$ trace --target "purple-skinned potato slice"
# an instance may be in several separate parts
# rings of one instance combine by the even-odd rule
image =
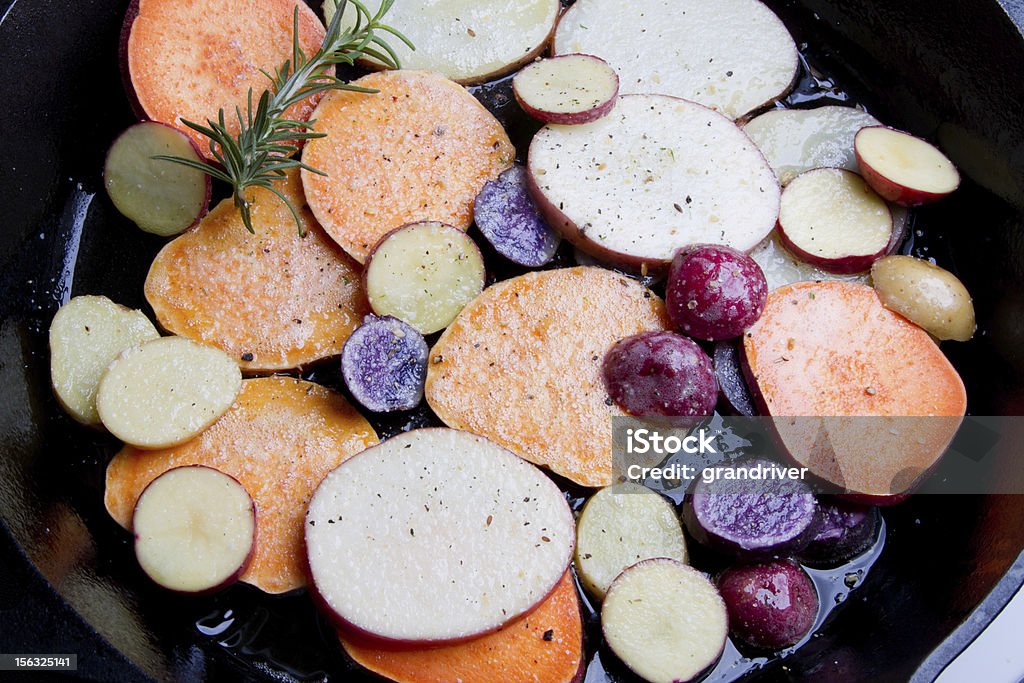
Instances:
[[[816,530],[808,546],[799,553],[798,558],[803,563],[813,567],[828,567],[837,566],[859,555],[868,549],[876,539],[880,515],[876,508],[835,499],[819,499],[818,504]]]
[[[547,223],[529,192],[526,171],[522,166],[516,165],[503,172],[494,180],[488,181],[477,196],[474,205],[474,220],[479,230],[499,254],[514,263],[529,267],[537,267],[547,264],[553,257],[560,242],[560,237]]]
[[[701,544],[723,553],[746,559],[755,559],[789,555],[802,549],[810,542],[815,530],[817,503],[809,488],[799,477],[800,468],[789,468],[764,459],[754,458],[723,467],[714,470],[717,476],[698,479],[684,505],[683,518],[687,531]],[[751,470],[759,469],[767,474],[757,478],[751,477]]]
[[[409,324],[390,316],[377,317],[371,315],[356,329],[345,343],[341,358],[342,375],[346,385],[355,399],[372,412],[386,412],[411,409],[418,405],[423,395],[429,349],[422,335]]]

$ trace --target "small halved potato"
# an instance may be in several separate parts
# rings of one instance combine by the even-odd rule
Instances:
[[[233,359],[221,350],[180,337],[164,337],[127,350],[112,363],[101,381],[97,395],[97,407],[100,418],[110,432],[128,444],[147,449],[165,448],[185,442],[209,427],[230,407],[241,389],[241,371]]]
[[[126,349],[158,337],[159,333],[147,317],[140,311],[130,309],[115,303],[105,296],[77,296],[61,307],[54,317],[49,330],[49,339],[51,358],[51,381],[57,399],[66,412],[78,422],[88,425],[100,425],[100,418],[96,408],[96,394],[101,379],[112,361]]]
[[[626,482],[602,489],[589,499],[577,521],[576,569],[584,587],[597,598],[603,599],[613,580],[626,568],[643,560],[661,557],[687,562],[686,546],[680,521],[670,503],[659,494],[641,485]]]
[[[877,260],[871,270],[872,280],[879,297],[886,307],[902,315],[940,340],[968,341],[973,335],[975,330],[975,313],[970,295],[960,280],[953,274],[927,261],[908,256],[894,255]]]

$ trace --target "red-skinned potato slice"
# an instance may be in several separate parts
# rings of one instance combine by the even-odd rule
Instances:
[[[549,683],[572,683],[577,680],[584,664],[581,617],[579,603],[571,573],[566,573],[552,594],[533,611],[491,634],[463,643],[438,647],[410,650],[384,649],[358,642],[340,632],[342,645],[353,660],[374,673],[397,683],[439,683],[456,680],[466,683],[534,683],[539,680]]]
[[[431,349],[425,393],[428,403],[445,424],[486,436],[528,460],[588,487],[611,485],[612,416],[625,414],[608,399],[600,369],[606,351],[618,340],[644,331],[668,329],[669,325],[662,301],[634,280],[598,267],[580,267],[531,273],[493,285],[464,309]]]
[[[306,547],[312,581],[319,600],[333,618],[350,633],[394,644],[454,643],[492,632],[540,604],[556,588],[571,559],[575,537],[574,518],[559,488],[537,468],[483,437],[457,430],[434,428],[401,433],[342,464],[324,478],[310,501],[306,515]]]
[[[915,206],[936,201],[956,190],[960,183],[959,173],[951,161],[933,145],[907,133],[880,126],[863,128],[855,137],[855,149],[860,170],[868,184],[880,195],[888,200],[904,206]]]
[[[152,480],[173,467],[203,464],[238,479],[254,500],[258,511],[255,557],[240,579],[268,593],[282,593],[305,585],[305,554],[303,544],[303,516],[307,503],[323,477],[345,459],[377,443],[375,431],[343,397],[316,384],[285,377],[247,379],[235,404],[221,419],[195,439],[177,447],[156,451],[142,451],[126,446],[109,464],[106,473],[105,507],[114,519],[127,529],[139,495]]]
[[[607,644],[623,663],[643,679],[652,683],[683,683],[695,679],[717,661],[725,647],[728,625],[726,606],[714,585],[701,572],[675,560],[664,558],[656,558],[639,562],[626,569],[613,582],[603,602],[601,613],[602,630]]]
[[[208,138],[182,124],[183,119],[206,125],[207,119],[216,119],[219,110],[223,107],[228,131],[237,132],[239,123],[234,113],[237,105],[245,113],[249,88],[255,93],[254,99],[267,88],[269,81],[260,69],[272,73],[285,61],[292,59],[293,19],[297,7],[299,43],[306,54],[311,55],[320,47],[325,35],[325,28],[311,8],[299,0],[262,0],[258,3],[241,0],[133,0],[126,15],[122,36],[122,65],[139,113],[149,119],[175,126],[191,137],[207,157],[212,159]],[[316,97],[298,103],[285,112],[285,117],[295,120],[307,120],[316,104]]]
[[[966,392],[960,376],[925,331],[884,307],[872,287],[832,281],[796,283],[770,292],[763,316],[744,336],[745,372],[763,414],[775,417],[774,426],[790,456],[813,474],[874,504],[896,502],[937,462],[958,428],[966,407]],[[870,419],[850,419],[854,416],[874,416]],[[824,435],[829,438],[824,447],[819,441]]]
[[[788,184],[782,194],[778,224],[780,237],[785,247],[803,260],[829,271],[844,274],[863,272],[888,249],[893,232],[893,217],[887,205],[856,173],[842,169],[822,168],[803,173]]]
[[[369,75],[352,83],[381,91],[376,94],[334,91],[325,96],[314,115],[316,130],[327,136],[308,142],[302,160],[327,176],[302,171],[303,188],[312,211],[329,235],[361,264],[374,246],[387,232],[411,222],[437,221],[465,230],[472,221],[473,202],[483,185],[511,165],[515,152],[501,124],[464,88],[434,73],[418,71],[389,71]]]
[[[840,280],[870,285],[871,280],[869,272],[846,274],[832,273],[800,259],[785,248],[777,230],[751,251],[750,255],[760,267],[765,276],[769,291],[773,290],[785,285],[803,281]]]
[[[360,287],[358,267],[327,237],[305,207],[296,172],[290,172],[287,180],[276,185],[298,208],[305,236],[300,238],[296,224],[288,208],[268,190],[256,189],[250,194],[255,235],[248,232],[231,200],[226,198],[193,230],[173,240],[160,251],[149,270],[144,292],[161,326],[173,333],[222,348],[247,371],[266,371],[293,368],[340,353],[347,338],[370,310]]]
[[[531,192],[549,224],[582,250],[603,261],[633,270],[664,268],[678,249],[695,244],[719,244],[748,252],[773,230],[778,216],[780,188],[776,176],[756,146],[733,122],[700,104],[661,95],[620,95],[610,115],[581,126],[546,126],[534,136],[529,149],[528,169]]]
[[[617,73],[602,59],[590,55],[568,54],[533,62],[519,71],[513,79],[513,92],[522,109],[531,116],[546,123],[572,125],[594,121],[613,109],[619,86]]]
[[[217,470],[201,466],[186,466],[169,470],[150,482],[139,498],[132,519],[135,554],[142,568],[153,581],[165,588],[185,593],[205,593],[226,587],[244,572],[252,558],[256,525],[256,510],[250,495],[236,479]]]

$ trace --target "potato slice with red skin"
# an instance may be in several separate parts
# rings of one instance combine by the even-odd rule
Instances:
[[[606,395],[601,370],[603,355],[618,340],[644,331],[668,329],[669,323],[662,301],[633,279],[596,267],[577,267],[530,273],[495,284],[464,308],[431,350],[425,393],[428,403],[445,424],[488,437],[526,459],[585,486],[604,486],[612,483],[612,432],[610,416],[625,414]]]
[[[343,634],[339,634],[343,646],[350,657],[366,669],[397,683],[438,683],[457,679],[463,683],[534,683],[539,680],[548,683],[575,683],[581,680],[586,661],[583,656],[583,635],[579,602],[571,572],[567,572],[552,594],[533,611],[493,633],[464,643],[437,647],[408,650],[380,648],[355,641]]]
[[[880,195],[890,201],[905,206],[916,206],[936,201],[956,190],[960,183],[960,175],[951,161],[939,150],[929,143],[904,132],[881,126],[863,128],[855,137],[855,150],[859,167],[867,183]]]
[[[611,585],[602,605],[601,624],[606,643],[625,665],[642,678],[653,683],[682,683],[693,680],[713,665],[721,655],[726,643],[728,619],[726,607],[715,586],[699,571],[675,560],[664,558],[655,558],[636,563],[621,573]]]
[[[243,486],[231,476],[205,466],[185,466],[169,470],[150,482],[139,498],[132,517],[132,529],[135,537],[134,550],[141,567],[154,582],[167,589],[187,593],[207,593],[226,587],[245,571],[253,555],[256,524],[256,511],[253,501]]]
[[[313,383],[285,377],[269,377],[243,380],[243,388],[233,407],[216,423],[193,440],[173,448],[146,452],[127,446],[107,465],[105,499],[106,509],[119,524],[128,528],[138,496],[152,480],[173,467],[202,464],[234,477],[248,490],[258,509],[255,555],[240,579],[268,593],[281,593],[306,585],[303,533],[305,507],[321,479],[341,462],[379,441],[372,427],[342,396]]]
[[[231,200],[226,198],[194,229],[167,244],[155,258],[145,282],[145,294],[160,324],[170,332],[223,349],[247,371],[268,371],[293,368],[339,354],[348,337],[370,311],[360,287],[358,268],[325,234],[305,207],[296,172],[290,172],[287,180],[275,186],[298,207],[305,237],[300,237],[294,219],[285,205],[268,190],[256,189],[252,193],[254,235],[248,232]]]
[[[777,417],[773,424],[790,456],[816,476],[855,495],[860,501],[883,505],[898,502],[934,467],[957,431],[966,408],[966,392],[960,376],[926,332],[884,306],[873,288],[848,282],[800,282],[770,292],[763,315],[744,336],[744,372],[762,414]]]
[[[207,158],[213,159],[208,138],[182,124],[183,119],[204,125],[224,108],[226,127],[234,135],[240,126],[234,113],[236,105],[245,113],[249,88],[258,96],[270,83],[260,69],[272,73],[285,61],[292,58],[293,23],[294,11],[298,7],[298,32],[300,45],[307,55],[315,53],[325,37],[325,28],[313,10],[299,0],[262,0],[255,4],[248,0],[133,0],[126,14],[121,37],[121,62],[125,84],[139,114],[145,118],[174,126],[188,135]],[[285,112],[285,118],[302,121],[309,118],[318,98],[314,96],[298,103]]]
[[[618,75],[604,60],[591,55],[567,54],[533,62],[519,71],[513,79],[513,93],[523,110],[532,117],[547,123],[570,125],[588,123],[605,115],[614,107],[619,85]]]
[[[409,223],[437,220],[465,231],[472,221],[474,199],[485,184],[511,165],[515,152],[500,122],[461,86],[435,73],[405,70],[376,73],[353,81],[353,85],[380,90],[377,94],[333,91],[325,96],[314,114],[316,130],[327,136],[307,142],[302,161],[327,175],[302,171],[303,188],[310,207],[329,235],[359,262],[364,263],[372,247],[389,231]]]
[[[893,216],[885,201],[879,196],[855,173],[843,169],[819,168],[800,174],[788,184],[782,194],[778,223],[779,237],[785,247],[800,259],[829,271],[844,274],[863,272],[885,253],[893,236]]]

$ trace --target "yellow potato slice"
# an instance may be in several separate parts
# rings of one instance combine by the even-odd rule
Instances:
[[[578,520],[575,563],[578,574],[585,588],[598,599],[603,599],[610,585],[624,569],[642,560],[661,557],[687,562],[686,544],[679,518],[669,501],[657,493],[639,484],[626,482],[602,489],[588,500]]]
[[[49,340],[51,359],[51,381],[57,399],[66,412],[78,422],[88,425],[100,425],[100,418],[96,408],[96,394],[101,379],[112,361],[128,348],[159,337],[159,333],[147,317],[140,311],[130,309],[115,303],[106,297],[86,295],[73,298],[61,308],[54,317],[49,330]]]
[[[100,383],[97,395],[97,407],[100,418],[110,432],[128,444],[147,449],[164,448],[185,442],[209,427],[230,407],[241,388],[241,373],[236,363],[221,350],[180,337],[163,337],[127,350],[112,363]]]

